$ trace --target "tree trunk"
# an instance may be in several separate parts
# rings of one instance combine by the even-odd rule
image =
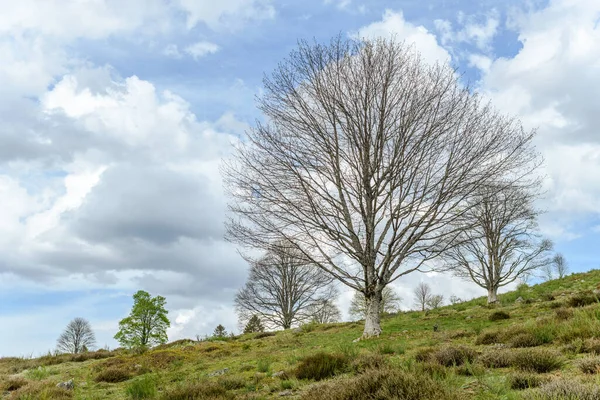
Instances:
[[[382,298],[382,294],[381,290],[377,290],[375,293],[371,293],[371,297],[367,297],[365,294],[365,298],[367,305],[364,330],[361,339],[364,339],[374,337],[378,337],[382,331],[380,323],[380,307]]]
[[[487,303],[490,304],[496,303],[498,302],[497,295],[497,288],[495,287],[490,287],[492,288],[488,288],[488,299]]]

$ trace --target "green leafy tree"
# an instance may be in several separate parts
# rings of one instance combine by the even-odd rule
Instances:
[[[216,337],[221,338],[227,336],[227,332],[224,326],[220,324],[215,328],[215,329],[213,333],[213,337]]]
[[[244,328],[243,334],[249,333],[262,332],[264,331],[264,327],[258,315],[253,315],[248,322]]]
[[[166,299],[161,296],[151,297],[149,293],[141,290],[133,295],[134,304],[130,315],[119,322],[119,332],[113,337],[122,345],[128,348],[147,347],[166,343],[168,338],[166,331],[171,324],[167,316],[168,312],[165,308],[166,303]]]

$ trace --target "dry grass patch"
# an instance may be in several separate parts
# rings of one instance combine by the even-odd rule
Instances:
[[[130,370],[126,367],[114,367],[110,367],[101,371],[96,375],[94,379],[96,382],[117,383],[126,381],[134,377]]]
[[[317,381],[329,378],[340,372],[344,371],[347,368],[348,364],[347,358],[342,355],[326,353],[322,352],[303,358],[296,369],[295,374],[298,379],[312,379]]]
[[[541,373],[551,372],[552,371],[561,368],[563,361],[559,353],[545,349],[523,349],[514,353],[512,361],[512,366],[523,371],[529,371]]]
[[[168,390],[161,396],[161,400],[233,400],[235,396],[217,383],[213,382],[197,382],[195,383],[187,384]]]
[[[547,379],[539,375],[530,373],[522,372],[516,372],[508,376],[507,380],[509,385],[511,389],[516,390],[522,390],[531,388],[535,388],[541,386]]]
[[[592,357],[586,358],[578,361],[577,366],[582,373],[591,374],[596,374],[600,372],[600,357]]]
[[[72,399],[74,398],[73,391],[71,391],[56,387],[55,384],[47,382],[30,382],[30,383],[12,392],[8,398],[10,400],[61,400]]]
[[[543,385],[538,389],[524,395],[524,399],[529,400],[600,400],[600,387],[593,385],[585,385],[579,382],[572,380],[555,380]]]

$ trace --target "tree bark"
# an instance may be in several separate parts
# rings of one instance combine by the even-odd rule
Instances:
[[[367,307],[365,318],[365,324],[363,334],[361,339],[365,339],[374,337],[378,337],[382,331],[380,321],[380,306],[382,298],[382,290],[376,290],[375,292],[370,294],[370,296],[366,295],[365,296]]]
[[[489,288],[488,289],[488,299],[487,303],[489,304],[493,304],[498,302],[497,295],[497,288],[493,287]]]

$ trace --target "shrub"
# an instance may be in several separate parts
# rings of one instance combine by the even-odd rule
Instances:
[[[299,379],[313,379],[318,381],[329,378],[333,376],[347,367],[347,361],[345,357],[341,355],[334,355],[321,352],[304,358],[297,367],[296,372],[296,377]]]
[[[218,380],[218,384],[227,390],[235,390],[243,388],[246,386],[246,382],[243,378],[239,377],[225,377]]]
[[[416,372],[422,374],[426,374],[435,379],[445,379],[449,373],[449,369],[438,363],[434,362],[425,362],[417,365]]]
[[[516,352],[513,356],[512,365],[517,368],[523,371],[529,371],[541,373],[549,372],[558,369],[562,366],[563,362],[559,354],[553,351],[545,349],[527,349]]]
[[[426,362],[431,360],[432,354],[437,350],[434,348],[422,348],[417,351],[415,355],[415,360],[419,362]]]
[[[16,390],[11,393],[10,399],[19,400],[65,400],[74,398],[73,391],[68,390],[56,387],[55,384],[46,382],[33,382]]]
[[[157,393],[157,390],[155,382],[153,378],[149,376],[144,376],[129,383],[126,389],[126,393],[129,398],[136,400],[151,399],[155,397]]]
[[[284,380],[280,382],[280,386],[282,390],[290,390],[294,388],[294,384],[292,381],[286,380]]]
[[[525,395],[523,399],[530,400],[600,400],[600,387],[589,385],[585,385],[576,381],[570,380],[554,380],[543,385],[539,388]]]
[[[600,357],[589,357],[591,358],[586,358],[578,361],[577,365],[580,370],[584,373],[589,374],[595,374],[599,372],[600,372]]]
[[[479,356],[477,360],[486,367],[491,368],[504,368],[508,367],[512,365],[514,355],[512,351],[506,350],[497,350],[493,351],[489,351]]]
[[[488,331],[480,334],[476,339],[475,344],[478,345],[488,345],[497,343],[501,343],[500,338],[499,332],[495,331]]]
[[[511,339],[509,343],[511,347],[516,348],[534,347],[538,346],[542,344],[534,334],[528,333],[522,333],[515,336]]]
[[[471,362],[477,357],[477,352],[471,348],[464,346],[450,346],[439,349],[432,354],[432,359],[438,363],[446,367],[462,365],[466,362]]]
[[[470,363],[466,363],[463,365],[455,368],[455,370],[458,375],[465,376],[480,376],[484,374],[485,373],[485,369],[479,364]]]
[[[275,332],[258,332],[254,337],[254,339],[260,339],[268,337],[275,336]]]
[[[365,354],[360,354],[352,363],[352,369],[358,373],[362,373],[368,370],[373,369],[381,369],[387,365],[387,360],[380,354],[370,353]]]
[[[213,382],[199,382],[197,383],[187,384],[169,390],[161,396],[161,400],[233,400],[234,396],[221,386]]]
[[[118,367],[110,367],[101,371],[96,375],[95,380],[97,382],[101,382],[114,383],[123,382],[130,379],[132,377],[130,371],[123,367]]]
[[[267,359],[262,359],[257,361],[257,371],[262,373],[266,373],[270,371],[271,363],[271,361]]]
[[[456,400],[460,398],[457,393],[453,392],[444,385],[428,376],[419,374],[413,374],[399,370],[383,369],[385,370],[371,370],[356,377],[312,386],[302,395],[302,399],[310,400],[314,399],[327,400],[366,399],[427,400],[433,399]]]
[[[600,339],[595,339],[591,338],[586,340],[585,341],[583,345],[583,352],[588,353],[590,353],[600,355]]]
[[[560,301],[554,301],[550,303],[549,306],[550,309],[556,309],[564,307],[564,303]]]
[[[541,301],[553,301],[555,300],[555,296],[551,293],[544,293],[539,297],[543,300]]]
[[[34,380],[42,380],[46,378],[51,374],[48,368],[42,367],[44,366],[39,366],[39,367],[32,369],[28,370],[25,372],[25,376],[29,379]]]
[[[495,311],[489,316],[489,320],[493,322],[496,321],[509,319],[510,318],[510,314],[504,311]]]
[[[581,307],[592,304],[598,302],[598,297],[594,293],[590,292],[583,292],[573,295],[568,301],[568,305],[571,307]]]
[[[544,381],[539,375],[528,373],[518,372],[508,376],[508,382],[511,389],[516,390],[520,390],[539,387]]]
[[[9,379],[0,383],[0,393],[3,392],[10,392],[15,391],[27,385],[28,381],[21,377],[13,377]]]

